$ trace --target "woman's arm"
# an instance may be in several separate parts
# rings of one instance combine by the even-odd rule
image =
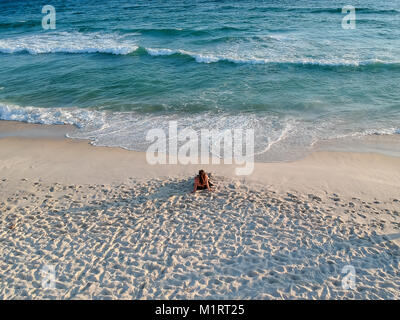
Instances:
[[[194,181],[194,191],[193,189],[192,193],[195,193],[197,189],[198,183],[197,178],[195,178]]]
[[[209,185],[209,180],[207,175],[206,174],[205,180],[206,186],[208,190],[208,191],[212,191],[212,190]]]

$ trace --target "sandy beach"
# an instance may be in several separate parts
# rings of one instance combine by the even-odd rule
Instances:
[[[215,193],[201,192],[190,194],[193,176],[200,167],[179,165],[151,166],[146,163],[145,154],[121,149],[91,146],[89,142],[63,138],[65,127],[43,126],[1,121],[0,127],[0,299],[305,299],[400,299],[400,158],[371,153],[331,152],[316,152],[302,160],[284,163],[257,163],[253,174],[246,178],[234,176],[232,166],[204,166],[217,186]],[[343,289],[343,267],[351,265],[355,271],[355,288]],[[44,266],[53,266],[55,271],[55,288],[43,288],[43,270]]]
[[[192,304],[175,300],[215,300],[208,316],[235,314],[222,300],[232,300],[244,306],[244,316],[253,317],[244,300],[400,300],[400,19],[399,0],[376,1],[368,0],[347,3],[324,0],[314,1],[160,1],[85,1],[54,0],[49,3],[26,1],[0,1],[0,240],[0,300],[162,300],[156,308],[146,309],[155,317],[195,314]],[[166,304],[177,306],[175,315],[164,311]],[[206,172],[215,189],[208,190]]]

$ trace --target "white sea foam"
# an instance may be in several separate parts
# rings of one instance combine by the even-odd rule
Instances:
[[[117,55],[126,55],[137,51],[140,47],[138,43],[123,36],[114,34],[67,32],[54,32],[51,33],[27,35],[9,38],[0,39],[0,53],[10,54],[17,53],[26,52],[34,55],[48,53],[105,53]],[[378,63],[387,64],[399,63],[399,61],[391,59],[384,60],[375,58],[362,59],[359,57],[351,57],[346,59],[340,56],[335,56],[323,58],[302,57],[298,55],[299,50],[293,50],[292,46],[286,47],[286,44],[282,44],[282,47],[264,49],[260,50],[253,50],[253,47],[235,49],[221,48],[216,51],[207,51],[203,50],[199,51],[180,48],[154,48],[146,47],[142,48],[151,56],[167,56],[178,54],[189,56],[199,63],[214,63],[222,61],[239,64],[268,64],[272,63],[283,64],[294,64],[332,66],[358,66]]]
[[[384,61],[377,59],[372,59],[363,61],[337,58],[335,59],[320,59],[306,58],[298,59],[281,57],[283,58],[262,58],[248,55],[244,56],[229,54],[218,54],[205,52],[203,53],[198,53],[186,50],[179,49],[157,48],[145,48],[148,54],[155,56],[167,56],[177,54],[187,55],[193,58],[197,63],[213,63],[223,61],[239,64],[262,64],[275,63],[311,65],[334,66],[355,66],[372,64],[377,63],[385,63]]]
[[[341,127],[333,120],[329,121],[325,119],[315,123],[311,126],[300,118],[282,117],[264,114],[233,114],[223,113],[219,114],[207,113],[201,113],[192,115],[162,114],[140,114],[133,112],[111,112],[74,108],[49,108],[27,107],[0,103],[0,120],[10,120],[41,124],[71,124],[80,128],[68,134],[69,138],[90,139],[94,145],[103,146],[120,147],[132,150],[145,151],[150,143],[146,141],[146,135],[149,129],[156,128],[162,128],[167,134],[169,121],[178,121],[178,131],[187,128],[191,128],[200,134],[201,129],[214,129],[220,132],[227,130],[252,128],[255,132],[255,152],[256,160],[267,161],[273,161],[294,160],[304,155],[315,143],[322,141],[367,135],[400,134],[400,129],[393,127],[382,128],[378,127],[372,128],[367,125],[357,128],[351,127],[355,130],[346,132],[349,126]]]
[[[145,49],[148,53],[149,54],[153,56],[174,55],[173,54],[179,53],[179,51],[175,50],[168,49],[164,48],[157,49],[149,48],[145,48]]]
[[[256,114],[251,115],[239,114],[235,115],[223,114],[201,114],[179,116],[175,114],[166,115],[154,114],[139,114],[132,112],[110,112],[73,108],[53,108],[23,107],[15,105],[0,103],[0,120],[10,120],[41,124],[69,124],[77,126],[79,129],[67,135],[71,138],[90,139],[94,145],[105,146],[116,146],[134,150],[144,151],[148,145],[146,135],[149,129],[160,128],[168,132],[169,121],[178,121],[178,130],[190,128],[200,133],[200,130],[205,128],[214,129],[220,131],[242,128],[252,128],[259,133],[257,139],[257,148],[256,152],[261,153],[270,144],[270,140],[279,140],[282,135],[282,130],[286,129],[286,124],[277,117],[272,116],[260,118]]]
[[[135,51],[139,47],[134,43],[126,40],[122,41],[114,35],[100,34],[91,34],[60,32],[54,32],[56,33],[31,35],[14,38],[0,39],[0,52],[9,54],[21,52],[27,52],[30,54],[57,53],[107,53],[119,55],[125,55]]]
[[[31,106],[23,107],[16,105],[0,103],[0,120],[22,121],[23,122],[39,124],[68,124],[77,126],[78,128],[93,127],[101,127],[104,123],[104,114],[101,112],[76,108],[40,108]]]
[[[221,60],[221,57],[215,56],[211,54],[207,54],[195,53],[188,51],[179,49],[175,50],[163,48],[156,49],[152,48],[145,48],[145,49],[150,55],[155,56],[163,56],[167,55],[180,54],[189,56],[195,59],[197,62],[202,63],[208,63],[217,62]]]

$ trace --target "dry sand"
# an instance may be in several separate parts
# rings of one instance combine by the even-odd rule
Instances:
[[[89,142],[42,136],[36,132],[31,139],[17,134],[12,138],[3,125],[3,137],[0,141],[0,299],[182,299],[222,298],[227,299],[300,299],[365,299],[400,299],[400,158],[368,153],[332,152],[316,152],[304,160],[288,163],[258,163],[252,176],[238,178],[233,175],[234,166],[202,166],[212,173],[217,189],[214,193],[202,192],[190,194],[193,176],[200,166],[148,166],[144,154],[115,148],[92,147]],[[355,289],[342,289],[342,267],[352,265],[356,270]],[[56,289],[42,288],[43,266],[55,267]],[[35,126],[25,126],[30,130]]]

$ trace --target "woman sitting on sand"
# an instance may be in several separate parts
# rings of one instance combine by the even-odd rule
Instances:
[[[206,174],[204,170],[199,170],[199,174],[195,177],[194,182],[194,189],[191,193],[195,193],[197,189],[201,190],[205,190],[206,189],[210,191],[214,191],[211,188],[212,184],[209,181],[208,175]]]

